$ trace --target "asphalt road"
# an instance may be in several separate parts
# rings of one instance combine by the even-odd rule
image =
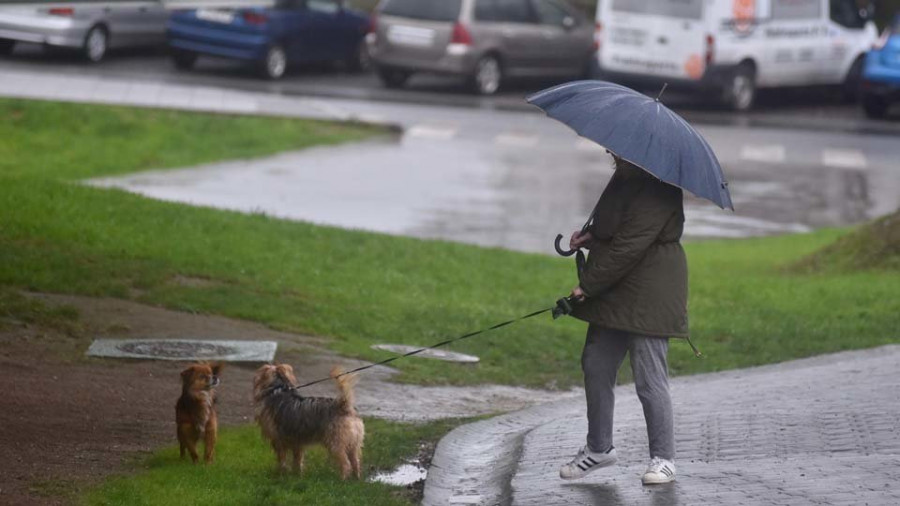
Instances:
[[[413,90],[387,91],[370,75],[348,74],[329,68],[301,69],[278,83],[264,82],[230,62],[202,61],[196,72],[177,73],[162,54],[134,52],[116,55],[101,65],[88,66],[72,58],[19,48],[11,58],[0,60],[0,85],[9,95],[232,112],[305,116],[385,122],[403,127],[401,139],[336,148],[310,150],[262,160],[234,162],[196,169],[135,175],[97,183],[120,187],[157,198],[228,208],[345,227],[546,253],[550,253],[552,237],[580,226],[610,176],[608,156],[599,147],[577,137],[565,127],[521,105],[522,96],[535,89],[525,85],[488,100],[469,96],[459,85],[429,78],[413,84]],[[866,121],[854,106],[844,106],[821,90],[791,99],[791,92],[769,98],[783,102],[783,106],[767,105],[749,116],[739,116],[694,104],[687,98],[672,96],[675,107],[692,120],[714,148],[728,176],[737,213],[724,212],[695,198],[686,199],[687,237],[741,237],[807,231],[814,228],[858,223],[896,210],[900,204],[900,121]],[[433,96],[460,102],[441,105]]]

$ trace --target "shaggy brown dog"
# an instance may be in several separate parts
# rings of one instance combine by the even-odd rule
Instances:
[[[204,437],[204,459],[206,463],[211,463],[214,458],[217,435],[217,414],[215,409],[216,397],[213,388],[219,384],[219,377],[223,364],[196,363],[191,365],[181,373],[182,383],[182,393],[176,404],[176,416],[177,434],[180,445],[180,456],[184,459],[185,451],[189,452],[194,463],[198,462],[197,445],[200,438]]]
[[[286,471],[286,455],[288,450],[292,451],[294,468],[297,473],[302,473],[305,447],[315,444],[323,444],[339,467],[342,479],[347,479],[352,474],[357,478],[361,478],[361,455],[364,436],[364,423],[355,411],[353,387],[355,377],[346,376],[338,377],[340,370],[335,366],[330,375],[335,378],[340,394],[338,398],[302,397],[294,387],[298,384],[290,364],[263,365],[257,372],[254,381],[254,399],[257,405],[257,418],[263,437],[271,443],[277,457],[279,468],[282,472]]]

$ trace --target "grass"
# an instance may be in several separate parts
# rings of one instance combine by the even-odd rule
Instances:
[[[302,477],[291,474],[282,476],[276,471],[274,454],[269,446],[265,445],[255,425],[222,429],[217,447],[217,460],[212,466],[194,465],[179,459],[177,447],[173,446],[158,451],[138,465],[137,474],[115,477],[82,496],[81,505],[128,505],[143,506],[181,504],[228,505],[285,505],[290,504],[341,505],[364,504],[370,506],[411,504],[413,494],[401,487],[355,480],[343,482],[321,447],[314,448],[307,453],[305,470]],[[416,458],[420,445],[433,443],[464,420],[448,420],[423,424],[401,424],[367,418],[365,422],[367,433],[363,462],[369,473],[392,470],[407,458]]]

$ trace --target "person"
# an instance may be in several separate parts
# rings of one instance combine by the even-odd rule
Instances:
[[[577,479],[617,461],[613,440],[613,416],[617,373],[628,353],[647,428],[650,462],[641,480],[646,485],[672,482],[675,478],[675,450],[673,414],[668,382],[667,350],[669,337],[688,337],[686,258],[680,242],[684,220],[682,189],[663,182],[630,162],[613,155],[616,171],[600,197],[586,227],[572,234],[570,248],[588,248],[589,255],[579,274],[579,283],[571,292],[576,302],[571,315],[589,323],[582,359],[587,405],[588,432],[585,445],[572,460],[560,469],[561,479]]]

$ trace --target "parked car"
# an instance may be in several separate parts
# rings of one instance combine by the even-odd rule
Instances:
[[[173,13],[170,19],[167,32],[174,64],[181,69],[191,68],[199,55],[215,56],[255,63],[263,76],[272,79],[281,78],[290,64],[342,60],[355,69],[364,67],[368,61],[364,38],[369,26],[368,16],[335,0],[277,0],[272,8],[258,7],[234,9],[203,9]]]
[[[735,110],[746,110],[752,107],[758,88],[817,85],[840,85],[849,99],[857,93],[865,54],[878,37],[877,29],[871,19],[872,10],[862,0],[606,0],[599,3],[597,14],[598,66],[603,77],[618,82],[651,84],[659,88],[665,81],[676,87],[700,91],[718,98]]]
[[[900,101],[900,14],[898,14],[892,24],[886,28],[882,36],[867,55],[863,75],[863,91],[862,104],[867,116],[879,119],[885,115],[892,102]]]
[[[105,57],[109,48],[162,44],[165,39],[165,24],[168,14],[159,1],[139,1],[130,2],[63,3],[36,5],[11,5],[0,7],[0,54],[10,54],[18,42],[34,43],[55,47],[77,49],[89,62],[99,62]]]
[[[401,87],[416,72],[466,76],[474,92],[487,95],[495,93],[507,78],[523,76],[582,76],[592,67],[594,50],[593,25],[578,12],[560,0],[381,0],[373,16],[373,30],[367,37],[371,58],[381,80],[388,87]]]

